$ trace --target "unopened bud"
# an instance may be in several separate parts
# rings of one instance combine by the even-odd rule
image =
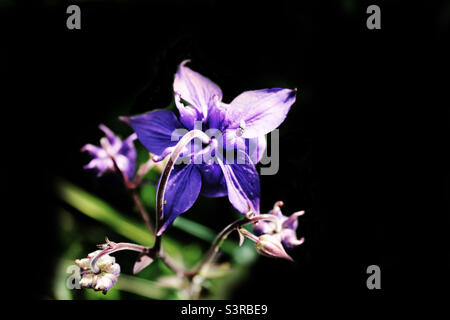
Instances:
[[[281,258],[286,259],[290,261],[294,261],[286,252],[282,245],[281,240],[279,236],[275,235],[264,234],[258,238],[258,240],[256,243],[256,250],[262,255],[269,257]]]
[[[106,294],[107,291],[111,289],[117,280],[120,274],[120,265],[115,262],[115,258],[106,254],[102,255],[97,261],[95,265],[99,271],[95,273],[93,271],[91,268],[91,262],[102,250],[97,250],[97,251],[90,253],[87,258],[74,260],[76,264],[80,267],[81,275],[80,285],[84,288],[91,288],[97,291],[102,291]]]

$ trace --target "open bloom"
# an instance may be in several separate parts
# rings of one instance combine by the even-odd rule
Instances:
[[[120,274],[120,265],[115,262],[115,258],[106,254],[100,257],[96,263],[96,267],[100,270],[95,274],[91,268],[91,261],[95,256],[101,252],[101,250],[97,250],[89,254],[87,258],[74,260],[76,265],[77,264],[80,268],[81,277],[80,284],[83,288],[91,288],[97,291],[103,291],[104,294],[113,287],[118,278]]]
[[[115,169],[113,158],[114,160],[121,171],[130,179],[133,177],[136,167],[136,162],[137,154],[133,142],[137,137],[135,132],[123,141],[118,137],[107,127],[101,124],[99,128],[105,133],[105,137],[100,140],[101,146],[96,146],[91,144],[87,144],[82,147],[81,151],[87,151],[93,158],[88,164],[83,167],[86,169],[93,169],[98,172],[97,176],[102,176],[107,171],[114,171]]]
[[[255,224],[254,229],[254,233],[257,235],[276,235],[281,237],[282,244],[288,248],[291,248],[299,245],[304,242],[304,238],[297,239],[296,231],[298,226],[298,217],[304,214],[304,211],[295,212],[289,217],[283,215],[280,208],[283,204],[283,202],[279,201],[275,203],[273,209],[268,213],[277,217],[280,225],[281,225],[281,230],[276,230],[276,224],[270,221],[260,221]]]
[[[278,88],[249,91],[240,94],[229,104],[222,103],[222,91],[214,82],[185,66],[188,61],[183,61],[179,67],[174,80],[174,96],[180,119],[171,110],[158,110],[139,115],[121,119],[132,127],[140,141],[152,154],[156,155],[155,160],[161,160],[173,151],[174,147],[184,132],[199,128],[212,139],[210,143],[199,148],[188,147],[183,153],[183,157],[190,159],[189,163],[177,164],[172,171],[165,192],[165,203],[163,209],[163,225],[158,232],[163,232],[177,216],[186,211],[193,205],[199,194],[209,197],[219,197],[227,195],[233,206],[242,213],[246,213],[249,209],[259,213],[260,188],[258,175],[254,166],[261,158],[266,145],[265,135],[279,126],[284,120],[296,97],[296,90]],[[236,153],[231,159],[222,157],[224,150],[230,150]],[[212,157],[198,163],[198,158],[203,158],[206,152]]]

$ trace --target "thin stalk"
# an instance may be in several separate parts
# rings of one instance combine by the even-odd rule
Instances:
[[[155,232],[151,222],[149,218],[149,216],[147,212],[142,204],[136,191],[136,189],[131,189],[131,195],[134,202],[147,228],[153,236],[155,233]]]
[[[145,176],[144,169],[140,168],[139,167],[139,172],[138,179],[134,182],[129,180],[125,173],[120,169],[114,157],[110,153],[109,156],[113,163],[115,168],[121,175],[125,185],[130,191],[132,198],[147,228],[153,236],[156,233],[151,222],[148,214],[141,202],[136,190],[139,185],[144,174]],[[146,163],[144,168],[150,170],[152,167],[149,162]],[[105,143],[106,145],[106,150],[109,151],[107,143],[107,139]]]
[[[211,261],[212,261],[218,251],[220,246],[230,233],[241,228],[243,226],[251,223],[255,223],[261,220],[270,220],[276,223],[279,223],[276,217],[272,215],[268,214],[263,214],[249,218],[245,217],[230,224],[218,234],[214,241],[211,245],[209,250],[203,259],[194,269],[190,274],[191,277],[201,272],[204,267]]]
[[[107,244],[111,246],[110,247],[105,249],[98,254],[91,260],[90,264],[91,268],[94,273],[98,273],[100,271],[96,264],[99,258],[106,254],[110,254],[114,252],[125,250],[138,251],[136,252],[144,253],[148,252],[149,248],[140,245],[129,243],[109,243]]]
[[[167,255],[163,249],[161,248],[159,253],[159,257],[163,263],[176,273],[176,274],[186,276],[184,277],[189,277],[191,276],[191,272],[178,264],[174,259]]]

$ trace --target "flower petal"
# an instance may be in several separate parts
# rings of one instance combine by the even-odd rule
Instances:
[[[255,235],[259,236],[263,234],[273,234],[276,230],[276,226],[274,222],[270,221],[258,221],[255,225],[254,223],[253,231]]]
[[[109,158],[94,158],[87,164],[82,168],[87,169],[95,169],[97,172],[97,177],[99,177],[103,175],[107,170],[113,170],[114,166],[113,161]]]
[[[88,152],[91,156],[99,158],[103,158],[107,157],[107,153],[106,152],[103,148],[90,144],[85,144],[81,149],[82,152]]]
[[[120,169],[125,172],[126,176],[130,179],[133,177],[136,169],[137,150],[136,152],[136,150],[133,142],[137,139],[137,137],[136,133],[133,133],[133,134],[123,141],[122,145],[119,151],[119,155],[123,155],[126,159],[126,163],[122,168],[119,164]]]
[[[238,129],[243,126],[242,138],[254,138],[265,135],[278,127],[284,120],[290,108],[295,101],[296,97],[296,89],[293,90],[289,89],[274,88],[252,91],[248,91],[241,94],[232,101],[227,109],[226,118],[228,129]]]
[[[218,146],[220,154],[226,154],[224,153],[231,150],[233,151],[237,149],[245,151],[249,155],[252,162],[256,164],[262,159],[267,143],[264,135],[256,138],[246,139],[241,136],[236,135],[236,129],[226,129],[223,135],[223,139],[219,141],[219,146]]]
[[[120,117],[120,119],[132,127],[141,143],[152,153],[156,155],[161,155],[165,149],[176,145],[180,137],[183,135],[181,131],[176,129],[183,129],[183,127],[177,119],[174,113],[168,110],[157,110],[140,115],[129,117]]]
[[[175,77],[173,87],[174,87],[174,91],[180,94],[182,99],[197,108],[198,111],[203,114],[203,118],[207,119],[208,109],[214,99],[222,100],[222,94],[221,90],[217,85],[207,78],[185,66],[185,64],[190,60],[185,60],[180,65]],[[217,98],[213,97],[217,95]]]
[[[292,214],[292,215],[286,218],[282,225],[283,228],[287,228],[291,229],[296,230],[298,225],[298,217],[302,216],[305,212],[306,211],[299,211]]]
[[[222,102],[217,100],[218,98],[213,101],[213,102],[210,106],[208,113],[208,128],[213,129],[218,129],[222,130],[224,119],[225,121],[226,112],[228,105]]]
[[[266,141],[265,136],[261,136],[254,138],[250,139],[246,139],[245,143],[246,147],[246,151],[249,155],[253,163],[256,164],[262,159],[267,144]]]
[[[219,165],[221,166],[226,181],[229,200],[236,209],[242,213],[247,213],[250,209],[255,212],[259,212],[260,190],[260,186],[258,174],[253,164],[246,153],[241,150],[238,150],[238,156],[233,163],[229,162],[223,162],[223,159],[218,158]]]
[[[176,217],[190,209],[198,197],[201,187],[201,175],[198,169],[195,165],[190,164],[188,165],[175,165],[170,175],[165,192],[163,210],[162,225],[158,231],[158,235],[163,232],[172,224]]]
[[[283,229],[281,234],[282,238],[282,242],[285,246],[287,248],[292,248],[296,246],[300,245],[304,242],[304,238],[297,239],[297,236],[295,230],[289,229]]]
[[[227,195],[227,186],[226,181],[221,168],[218,164],[203,164],[198,166],[202,176],[202,183],[201,194],[207,197],[221,197]]]
[[[175,92],[174,97],[175,102],[176,106],[179,111],[180,115],[180,120],[184,127],[190,130],[194,129],[194,125],[195,121],[201,121],[202,119],[202,113],[198,111],[195,107],[189,105],[185,105],[181,102],[179,93]]]
[[[109,142],[113,150],[114,148],[117,152],[117,149],[116,148],[120,147],[121,140],[112,132],[109,128],[102,124],[100,124],[99,127],[99,129],[103,131]]]
[[[222,144],[219,143],[219,147],[224,149],[227,150],[236,150],[234,149],[242,150],[246,150],[245,139],[240,136],[239,137],[236,133],[236,129],[228,129],[224,131],[223,135]]]

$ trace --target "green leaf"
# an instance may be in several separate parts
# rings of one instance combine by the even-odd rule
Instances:
[[[133,221],[123,216],[104,201],[65,181],[59,180],[57,183],[58,193],[62,200],[63,200],[79,211],[86,215],[107,225],[119,234],[142,245],[148,246],[152,246],[154,242],[154,238],[143,225],[140,225]]]
[[[150,208],[154,211],[155,211],[156,203],[156,186],[152,185],[143,185],[140,189],[140,198],[143,203],[145,206]]]
[[[100,291],[95,291],[92,289],[84,289],[83,288],[86,299],[91,300],[120,300],[120,292],[117,288],[116,286],[115,286],[105,294],[104,294]]]
[[[149,247],[153,246],[154,240],[154,236],[149,233],[143,223],[138,223],[128,218],[121,214],[104,201],[99,198],[68,182],[58,178],[56,185],[59,197],[64,201],[82,213],[90,217],[107,225],[117,233],[127,238],[136,243]],[[172,255],[176,258],[182,256],[182,246],[169,237],[165,236],[163,242],[164,248],[168,254]]]

